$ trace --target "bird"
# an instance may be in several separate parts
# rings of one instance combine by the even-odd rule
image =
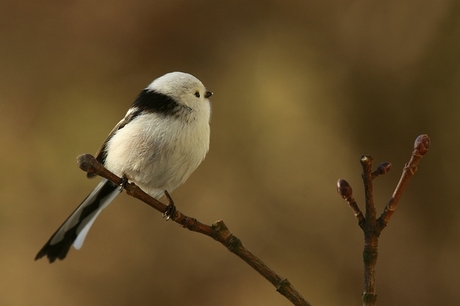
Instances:
[[[184,72],[170,72],[154,80],[138,95],[122,120],[116,124],[96,154],[96,160],[113,173],[135,184],[152,197],[158,199],[183,184],[204,159],[209,149],[211,105],[209,99],[213,93],[207,90],[201,81],[192,75]],[[76,250],[81,248],[91,226],[97,217],[121,192],[123,188],[103,178],[94,189],[56,231],[36,255],[35,260],[46,256],[51,264],[57,259],[62,260],[66,257],[72,244]],[[96,174],[88,173],[89,179]]]

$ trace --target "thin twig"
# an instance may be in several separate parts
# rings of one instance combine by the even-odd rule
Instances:
[[[409,161],[404,168],[400,179],[391,198],[390,199],[381,215],[378,220],[378,223],[380,231],[386,227],[391,217],[396,209],[398,203],[408,183],[417,170],[417,166],[419,162],[422,158],[427,152],[429,148],[430,144],[430,139],[427,134],[422,134],[415,139],[414,148],[411,157]]]
[[[256,270],[260,274],[272,284],[276,289],[280,293],[295,305],[302,306],[311,306],[290,283],[287,279],[281,277],[272,270],[264,263],[247,249],[240,240],[230,232],[228,228],[222,220],[217,221],[210,226],[199,222],[197,219],[189,217],[176,210],[170,219],[192,231],[200,233],[210,237],[224,245],[230,251],[235,254]],[[101,176],[118,185],[125,183],[122,179],[108,170],[102,165],[90,154],[84,154],[77,157],[77,162],[81,170]],[[133,183],[127,183],[123,185],[128,194],[142,201],[163,214],[166,210],[167,205],[149,196]]]

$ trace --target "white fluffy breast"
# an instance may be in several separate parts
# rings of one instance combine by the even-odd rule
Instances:
[[[188,119],[161,115],[154,113],[143,114],[135,118],[125,126],[116,132],[107,143],[107,156],[104,164],[108,169],[119,176],[126,175],[130,181],[134,182],[143,190],[155,198],[161,197],[166,189],[171,192],[185,181],[198,166],[204,158],[209,148],[210,129],[209,124],[210,110],[209,103],[205,108],[194,114]]]

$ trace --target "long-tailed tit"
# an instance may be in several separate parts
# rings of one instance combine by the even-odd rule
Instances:
[[[124,117],[112,130],[96,155],[97,160],[113,173],[134,183],[151,196],[157,199],[163,196],[165,190],[171,192],[184,182],[198,166],[204,158],[209,148],[210,130],[209,122],[211,110],[208,98],[212,95],[197,78],[189,74],[180,72],[171,72],[155,80],[141,92]],[[61,226],[38,253],[35,260],[47,255],[50,262],[65,258],[72,244],[76,249],[80,249],[91,226],[99,214],[121,191],[120,187],[107,180],[103,179]],[[88,173],[88,177],[95,176]]]

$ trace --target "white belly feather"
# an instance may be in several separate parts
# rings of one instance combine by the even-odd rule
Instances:
[[[185,181],[198,166],[204,158],[209,148],[209,139],[210,135],[208,117],[200,118],[185,122],[177,118],[168,118],[152,113],[137,117],[126,126],[118,131],[109,141],[107,145],[108,154],[105,161],[105,167],[119,176],[126,175],[129,180],[137,184],[140,188],[153,197],[158,198],[164,194],[164,190],[171,192]]]

